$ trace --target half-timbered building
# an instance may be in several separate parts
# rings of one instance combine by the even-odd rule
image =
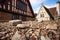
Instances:
[[[29,0],[0,0],[0,20],[13,20],[17,19],[25,21],[28,20],[32,20],[34,17],[34,12],[33,11],[30,3]]]

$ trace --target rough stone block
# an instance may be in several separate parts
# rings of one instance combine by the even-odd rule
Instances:
[[[23,22],[20,20],[11,20],[10,22],[9,20],[9,24],[13,26],[17,26],[15,25],[20,24]]]

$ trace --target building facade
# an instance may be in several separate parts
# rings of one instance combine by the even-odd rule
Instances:
[[[30,3],[29,0],[0,0],[0,20],[13,20],[17,19],[25,21],[28,20],[32,20],[34,17],[34,12],[33,11]]]
[[[46,36],[47,37],[51,40],[60,40],[60,2],[57,2],[56,7],[48,8],[46,8],[43,4],[41,7],[36,17],[36,19],[39,23],[40,27],[39,25],[40,29],[40,32],[43,37],[43,34],[46,39],[44,40],[47,40]],[[40,24],[41,22],[41,26]],[[43,38],[41,39],[43,40]],[[52,20],[51,21],[51,19],[52,19]]]
[[[45,21],[49,21],[54,19],[55,18],[51,15],[53,14],[50,14],[50,11],[43,5],[42,5],[36,17],[36,19],[38,22]]]
[[[36,17],[36,20],[39,22],[44,21],[48,21],[56,19],[60,17],[60,3],[59,1],[56,3],[56,7],[48,8],[46,8],[43,4],[41,7]]]

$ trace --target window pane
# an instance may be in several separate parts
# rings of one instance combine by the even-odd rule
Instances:
[[[22,10],[27,11],[27,5],[22,2],[23,1],[17,0],[16,7],[17,9],[21,9]]]
[[[19,19],[19,15],[13,15],[13,19]]]
[[[39,15],[42,17],[44,17],[44,14]]]
[[[26,17],[22,17],[22,21],[26,21]]]

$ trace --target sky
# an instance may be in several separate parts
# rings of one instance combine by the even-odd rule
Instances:
[[[30,0],[31,6],[32,6],[34,13],[38,13],[38,12],[42,4],[46,7],[48,8],[51,8],[51,7],[56,7],[56,3],[58,0]],[[59,0],[60,1],[60,0]]]

